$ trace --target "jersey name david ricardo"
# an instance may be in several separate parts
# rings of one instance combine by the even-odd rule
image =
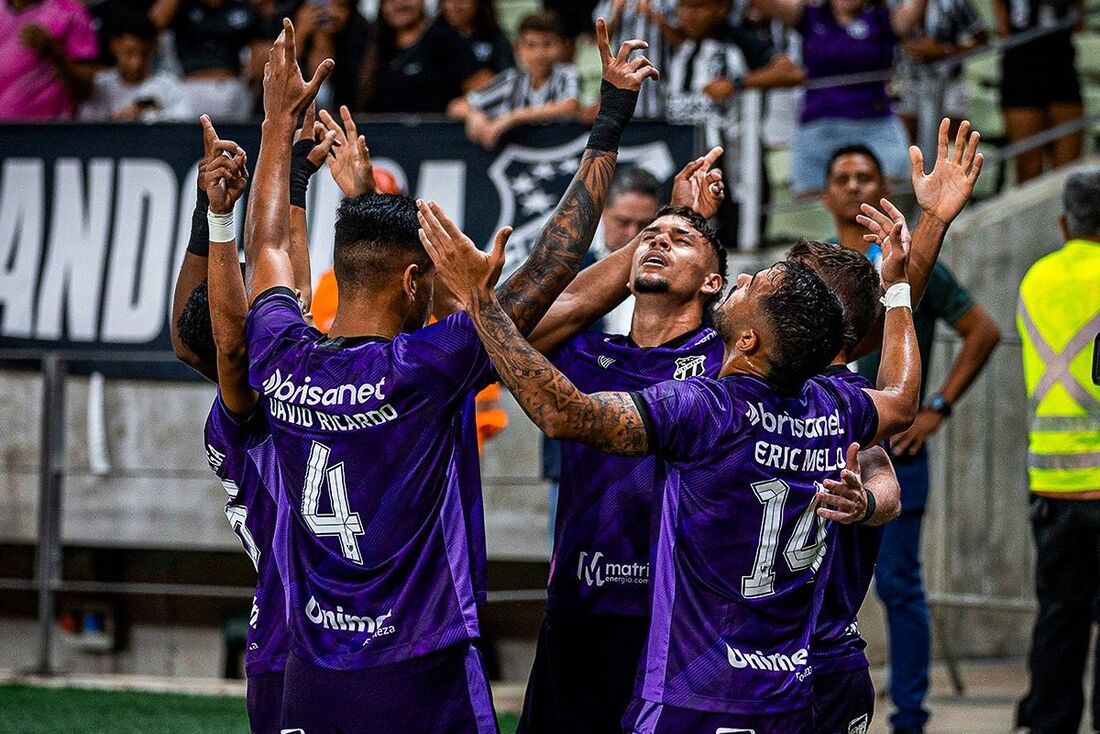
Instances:
[[[858,612],[869,590],[882,537],[882,528],[856,524],[835,526],[834,541],[826,562],[824,594],[811,644],[811,663],[816,673],[820,675],[853,671],[869,667],[864,651],[866,644],[859,632],[857,621]],[[845,382],[857,388],[873,389],[873,385],[864,377],[843,366],[829,367],[819,379]]]
[[[464,312],[394,340],[375,337],[329,339],[304,323],[294,292],[276,287],[257,297],[245,321],[252,383],[268,418],[289,508],[287,590],[293,653],[306,661],[333,670],[363,669],[421,656],[478,635],[475,592],[471,566],[478,554],[471,551],[466,512],[473,507],[465,481],[478,481],[476,445],[462,436],[469,417],[467,395],[487,383],[491,367],[471,321]]]
[[[597,613],[640,616],[649,614],[650,551],[653,497],[656,492],[657,458],[616,456],[568,440],[562,443],[560,488],[548,593],[548,607]],[[654,348],[639,348],[626,336],[591,332],[579,334],[558,353],[553,362],[579,389],[587,393],[603,391],[637,391],[666,380],[704,376],[716,377],[722,366],[724,345],[713,330],[706,328],[690,332],[673,341]]]
[[[812,705],[810,640],[823,586],[813,582],[827,554],[831,525],[816,516],[816,489],[825,479],[836,476],[845,464],[845,449],[852,441],[867,442],[876,431],[877,413],[868,395],[845,383],[806,382],[798,395],[780,396],[766,382],[747,374],[716,379],[696,378],[684,382],[668,381],[633,395],[650,433],[650,448],[660,457],[664,480],[657,524],[651,625],[637,695],[652,703],[721,713],[770,714],[798,711]]]
[[[284,670],[289,647],[289,634],[286,622],[284,589],[273,546],[277,519],[276,486],[269,487],[252,455],[270,439],[266,418],[258,412],[246,420],[237,418],[225,406],[218,393],[207,420],[204,435],[209,465],[218,477],[227,495],[225,515],[257,571],[257,581],[246,637],[245,666],[249,677]]]

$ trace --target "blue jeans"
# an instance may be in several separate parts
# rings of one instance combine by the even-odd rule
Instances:
[[[923,500],[906,507],[905,496],[922,499],[927,496],[928,464],[926,455],[910,463],[897,463],[895,467],[902,490],[903,513],[899,518],[885,526],[875,574],[877,592],[886,608],[889,636],[890,694],[896,710],[889,719],[894,728],[922,728],[930,716],[923,705],[929,686],[930,632],[929,612],[922,581],[920,555],[920,536],[924,510]]]
[[[888,179],[908,181],[911,174],[911,164],[908,157],[908,137],[900,120],[892,114],[881,118],[861,119],[823,119],[801,125],[796,129],[791,150],[791,187],[794,194],[800,196],[824,189],[826,181],[826,168],[834,151],[847,145],[863,142],[878,156]]]

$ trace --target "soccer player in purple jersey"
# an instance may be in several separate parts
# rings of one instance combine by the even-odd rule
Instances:
[[[464,516],[462,474],[453,470],[471,450],[460,442],[460,419],[469,394],[488,380],[491,366],[468,316],[460,313],[423,328],[432,298],[434,270],[418,239],[415,202],[403,196],[370,196],[344,200],[337,215],[334,259],[341,300],[329,334],[320,336],[306,325],[293,293],[286,232],[289,138],[295,122],[332,66],[324,61],[308,85],[297,68],[293,26],[287,20],[265,68],[262,147],[254,180],[246,258],[254,267],[246,326],[251,380],[270,423],[279,470],[290,506],[287,564],[288,610],[292,639],[285,680],[283,727],[310,732],[468,732],[497,730],[488,685],[472,640],[479,635]],[[645,44],[629,41],[613,56],[602,21],[596,27],[604,69],[601,109],[575,177],[525,263],[500,289],[499,298],[521,332],[528,332],[577,271],[594,232],[614,168],[619,137],[634,108],[639,87],[657,72],[644,57],[629,58]],[[495,246],[502,248],[510,228],[497,234]]]
[[[664,382],[639,392],[581,392],[521,336],[502,311],[491,288],[502,266],[503,248],[498,245],[487,259],[435,217],[423,216],[421,236],[442,277],[462,299],[498,371],[532,419],[551,436],[628,456],[658,455],[664,484],[657,525],[651,625],[638,688],[623,723],[632,732],[755,730],[758,734],[811,732],[812,722],[808,653],[814,615],[822,597],[813,575],[824,559],[830,524],[818,519],[818,486],[845,466],[844,451],[851,442],[869,445],[911,422],[916,409],[920,370],[905,272],[909,242],[896,227],[884,244],[883,276],[888,285],[885,348],[878,390],[860,390],[842,382],[810,379],[828,365],[841,346],[842,307],[813,270],[797,262],[782,262],[753,276],[740,275],[735,288],[715,311],[715,328],[727,347],[719,380],[702,377]],[[684,236],[705,248],[702,234],[689,230]]]
[[[279,731],[284,667],[289,648],[283,586],[276,563],[275,538],[278,519],[278,481],[269,460],[270,440],[263,416],[254,412],[255,396],[247,382],[247,361],[244,350],[244,315],[247,307],[233,228],[224,226],[248,181],[244,152],[234,141],[219,140],[208,117],[203,116],[204,157],[199,166],[200,198],[192,224],[191,240],[177,282],[177,296],[196,281],[172,331],[178,354],[201,373],[214,377],[220,387],[204,431],[208,460],[227,493],[226,515],[258,572],[246,643],[247,707],[251,731],[264,734]],[[309,178],[326,159],[346,161],[348,155],[340,150],[329,156],[335,137],[314,126],[311,109],[297,138],[293,169],[300,197],[295,197],[291,218],[296,267],[304,268],[304,281],[309,282],[305,221],[305,189]],[[212,242],[208,214],[221,224]]]

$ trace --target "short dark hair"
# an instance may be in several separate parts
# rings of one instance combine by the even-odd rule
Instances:
[[[684,206],[667,205],[656,211],[655,220],[665,216],[675,216],[686,220],[695,230],[701,234],[713,250],[717,264],[717,271],[725,280],[727,276],[727,251],[722,245],[715,232],[706,219],[699,214],[692,208]]]
[[[661,193],[661,184],[653,174],[643,168],[636,166],[629,166],[620,169],[616,172],[610,186],[607,201],[612,202],[620,196],[627,193],[633,193],[652,198],[659,201]]]
[[[799,262],[812,268],[838,297],[844,311],[844,332],[841,349],[846,355],[861,342],[878,316],[882,294],[881,279],[869,259],[859,252],[842,246],[815,241],[801,240],[787,253],[787,259]]]
[[[826,182],[831,176],[833,167],[837,160],[842,157],[848,155],[859,155],[868,158],[873,164],[880,178],[883,177],[883,167],[880,159],[871,148],[860,143],[843,146],[834,150],[830,157],[827,165],[825,169],[825,174]]]
[[[1073,238],[1094,239],[1100,236],[1100,167],[1092,166],[1071,173],[1066,179],[1063,195],[1063,206],[1068,233]]]
[[[561,17],[557,12],[550,10],[543,10],[528,15],[522,18],[518,27],[517,37],[527,32],[539,32],[553,34],[562,38],[566,38],[565,25]]]
[[[213,366],[217,365],[217,351],[212,329],[208,295],[208,284],[204,278],[191,292],[177,321],[177,335],[181,343],[207,365]]]
[[[105,37],[108,42],[112,40],[126,36],[134,36],[145,43],[156,43],[158,36],[157,28],[147,15],[142,13],[124,13],[108,21],[105,30]]]
[[[806,381],[826,368],[838,353],[843,337],[844,326],[843,309],[838,299],[812,268],[800,262],[787,260],[773,265],[780,278],[773,291],[762,298],[762,307],[772,327],[774,346],[770,359],[769,381],[782,393],[797,393]]]
[[[377,288],[411,264],[415,264],[425,271],[431,269],[432,263],[419,238],[416,201],[407,196],[384,194],[366,194],[344,199],[337,209],[334,244],[334,272],[339,286],[353,288]]]

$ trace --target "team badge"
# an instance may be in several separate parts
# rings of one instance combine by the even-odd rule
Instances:
[[[847,730],[848,734],[868,734],[869,718],[867,714],[864,714],[850,722]]]
[[[566,190],[576,171],[587,141],[587,135],[583,135],[563,145],[553,148],[534,148],[518,145],[507,145],[487,170],[500,198],[500,217],[495,229],[508,225],[514,228],[506,246],[506,263],[501,278],[502,282],[526,260],[538,235]],[[634,164],[646,169],[662,182],[675,172],[673,157],[666,143],[659,141],[642,145],[621,147],[618,158],[619,165]]]
[[[706,355],[693,355],[675,359],[675,371],[673,377],[676,380],[685,380],[694,377],[702,376],[705,372]]]

